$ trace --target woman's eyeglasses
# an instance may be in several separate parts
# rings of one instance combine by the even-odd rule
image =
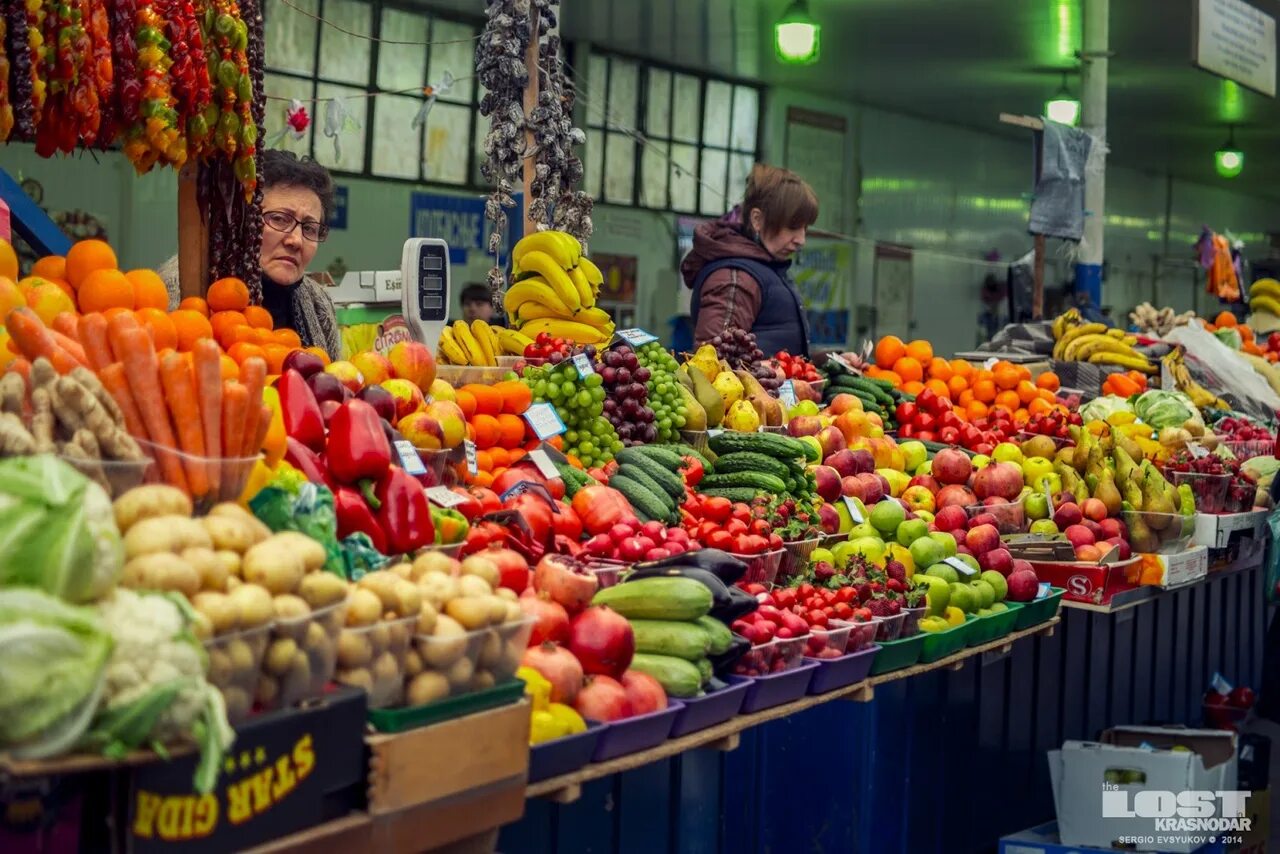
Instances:
[[[301,226],[302,237],[312,242],[324,242],[327,238],[329,230],[326,224],[313,220],[303,221],[284,211],[267,211],[263,213],[264,223],[274,230],[286,234],[293,232],[295,228]]]

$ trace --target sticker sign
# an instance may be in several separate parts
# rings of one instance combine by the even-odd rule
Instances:
[[[943,562],[965,576],[971,576],[978,572],[960,558],[954,556],[945,558]]]
[[[637,348],[651,342],[659,340],[656,336],[640,328],[629,328],[616,332],[616,338],[621,340],[632,346],[633,348]]]
[[[465,439],[463,443],[467,470],[469,474],[473,476],[478,473],[477,452],[476,446],[472,440]]]
[[[1204,458],[1210,455],[1210,451],[1198,443],[1190,442],[1186,446],[1192,457],[1197,459]]]
[[[595,373],[593,366],[589,357],[584,353],[580,353],[573,356],[573,363],[579,374],[580,378],[584,378],[589,375]]]
[[[706,431],[709,438],[713,438],[722,434],[724,430],[720,428],[710,428]]]
[[[544,485],[533,481],[519,481],[500,495],[500,501],[505,502],[526,493],[538,494],[548,502],[553,512],[560,513],[558,503],[552,497]]]
[[[524,417],[538,439],[544,440],[566,432],[566,427],[557,411],[550,403],[543,402],[533,404],[524,412]]]
[[[443,508],[448,509],[463,503],[468,499],[444,486],[434,486],[426,489],[425,492],[429,501]]]
[[[1048,582],[1041,582],[1039,585],[1036,598],[1038,600],[1048,597],[1051,593],[1051,584]]]
[[[560,476],[558,471],[553,462],[545,450],[538,448],[528,453],[527,457],[536,467],[543,476],[549,478],[556,478]]]
[[[401,466],[407,474],[416,476],[426,474],[427,470],[414,446],[407,440],[402,439],[394,442]]]
[[[779,399],[788,410],[797,405],[798,401],[792,380],[786,380],[781,385],[779,389]]]
[[[855,525],[864,523],[865,519],[860,509],[856,500],[850,496],[843,496],[843,500]]]

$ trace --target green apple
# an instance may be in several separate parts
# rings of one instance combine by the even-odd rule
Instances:
[[[980,608],[975,614],[980,617],[985,617],[991,615],[993,612],[988,608]]]
[[[925,595],[929,615],[940,616],[945,610],[950,600],[950,583],[941,578],[927,575],[917,575],[913,578],[918,579],[920,583],[927,585]]]
[[[991,605],[989,610],[994,613],[1007,612],[1009,607],[1004,602],[996,601]]]
[[[979,594],[967,584],[960,582],[950,584],[951,594],[950,604],[966,613],[973,613],[979,606]]]
[[[981,568],[979,563],[974,556],[966,554],[958,554],[954,556],[957,560],[961,561],[970,567],[975,573],[979,572]]]
[[[833,552],[829,549],[821,547],[817,547],[811,553],[809,559],[810,563],[825,562],[835,565],[835,560]]]
[[[925,445],[921,442],[912,440],[901,443],[898,447],[904,457],[904,471],[914,471],[922,464],[927,461],[928,451]]]
[[[1024,482],[1028,485],[1037,486],[1040,478],[1046,475],[1054,474],[1052,461],[1042,457],[1036,456],[1023,460],[1022,467]]]
[[[959,581],[959,574],[954,568],[944,563],[937,563],[930,567],[925,573],[925,577],[937,578],[949,584]]]
[[[851,515],[845,501],[839,499],[832,504],[839,519],[838,533],[847,533],[854,525]]]
[[[847,567],[850,559],[856,552],[851,541],[844,541],[834,544],[831,550],[834,558],[833,564],[842,569]]]
[[[992,460],[990,456],[983,454],[975,454],[971,460],[972,465],[975,471],[983,468],[990,464]]]
[[[1001,442],[995,446],[992,453],[992,457],[997,461],[1002,462],[1008,462],[1020,465],[1024,459],[1021,449],[1018,445],[1011,442]]]
[[[925,510],[918,510],[914,511],[917,518],[922,520],[929,524],[933,522],[935,517],[935,513]]]
[[[1052,519],[1045,518],[1036,520],[1031,523],[1029,531],[1033,534],[1038,534],[1051,537],[1059,534],[1059,529]]]
[[[788,420],[800,416],[815,416],[819,414],[820,409],[817,403],[811,400],[804,400],[799,402],[787,411]]]
[[[916,540],[910,544],[909,549],[917,572],[928,569],[943,560],[946,556],[943,544],[936,540],[931,535]]]
[[[905,510],[897,500],[883,500],[875,505],[871,510],[870,521],[877,531],[886,536],[891,536],[895,534],[899,525],[905,520]]]
[[[1003,601],[1007,595],[1007,582],[1004,576],[999,572],[992,570],[983,571],[979,578],[993,588],[995,596],[994,601],[998,603]]]
[[[879,537],[860,537],[850,542],[854,554],[860,555],[869,562],[874,563],[881,561],[885,557],[886,545]]]
[[[932,633],[945,631],[951,626],[940,616],[929,615],[921,618],[918,623],[918,631]]]
[[[854,526],[849,532],[849,540],[869,537],[874,538],[880,538],[880,531],[869,521],[865,521],[862,523]]]
[[[928,535],[928,523],[922,519],[905,520],[898,525],[896,532],[896,538],[898,543],[904,546],[909,546],[917,540]]]
[[[1050,517],[1049,502],[1047,496],[1040,492],[1032,491],[1024,498],[1023,503],[1025,515],[1032,520],[1046,520]]]
[[[996,593],[993,586],[983,579],[980,578],[970,582],[970,586],[976,593],[979,599],[979,607],[986,610],[996,599]]]
[[[1055,494],[1061,491],[1063,486],[1061,478],[1059,474],[1051,471],[1047,474],[1041,475],[1033,481],[1028,481],[1028,486],[1034,490],[1041,493]]]
[[[940,532],[936,531],[929,533],[929,537],[938,543],[943,548],[943,558],[955,556],[957,552],[957,545],[954,536],[948,532]]]
[[[891,496],[897,498],[909,485],[911,477],[904,472],[888,468],[878,468],[875,473],[881,476],[889,483]]]
[[[913,475],[917,476],[922,475],[931,475],[932,469],[932,460],[927,460],[914,468]]]

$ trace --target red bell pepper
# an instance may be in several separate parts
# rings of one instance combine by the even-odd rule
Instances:
[[[285,461],[300,471],[309,481],[318,485],[324,485],[332,489],[333,485],[328,469],[321,457],[294,436],[287,436],[286,445]]]
[[[361,481],[380,481],[388,472],[392,457],[391,448],[382,430],[382,422],[372,406],[357,398],[343,403],[331,420],[328,447],[326,453],[329,469],[337,482],[355,486]]]
[[[394,555],[409,553],[434,542],[434,526],[432,522],[429,502],[424,488],[418,480],[397,466],[391,466],[377,483],[376,496],[380,506],[377,513],[377,519],[387,538],[388,554]]]
[[[299,372],[288,370],[281,373],[277,386],[283,421],[287,435],[296,439],[312,450],[319,452],[325,449],[325,423],[318,403],[313,392]]]
[[[334,499],[337,522],[337,531],[339,538],[344,538],[352,533],[361,532],[368,535],[375,549],[385,554],[387,549],[387,537],[369,506],[360,492],[350,487],[339,485],[334,490]]]

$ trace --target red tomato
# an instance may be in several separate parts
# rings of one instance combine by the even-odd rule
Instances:
[[[719,523],[723,523],[729,519],[733,511],[733,505],[728,499],[721,497],[708,497],[703,500],[699,509],[699,515],[706,519]]]
[[[747,520],[740,519],[735,517],[725,524],[724,529],[729,533],[736,536],[748,533],[749,528]]]
[[[706,536],[700,537],[707,547],[728,551],[732,550],[734,541],[734,536],[724,530],[717,530]]]
[[[767,537],[772,531],[772,526],[764,519],[756,519],[751,523],[750,528],[751,533],[761,535]]]

